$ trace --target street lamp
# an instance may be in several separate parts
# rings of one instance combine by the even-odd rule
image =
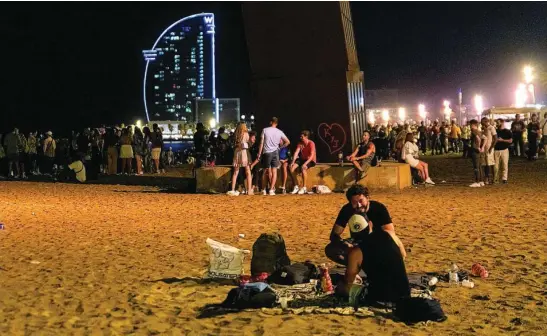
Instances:
[[[241,115],[241,120],[245,121],[246,117],[245,115]]]
[[[424,104],[419,104],[418,107],[418,111],[420,118],[424,120],[425,122],[426,114],[426,109]]]
[[[481,95],[475,95],[474,99],[474,103],[477,115],[480,118],[484,109],[483,98]]]
[[[382,110],[382,118],[385,122],[389,121],[389,111],[387,109],[383,109],[385,110]]]
[[[525,66],[523,70],[525,83],[526,83],[528,87],[528,91],[530,91],[532,100],[532,104],[535,104],[535,88],[532,82],[534,78],[533,73],[533,69],[532,67],[528,65],[529,66]]]
[[[400,107],[398,111],[398,115],[400,120],[404,123],[406,118],[406,109],[404,107]]]
[[[444,108],[444,112],[446,120],[450,120],[450,118],[452,110],[450,108],[450,101],[446,100],[444,100],[443,103]]]
[[[526,89],[526,85],[521,83],[518,87],[515,93],[515,107],[520,108],[524,107],[527,99]]]

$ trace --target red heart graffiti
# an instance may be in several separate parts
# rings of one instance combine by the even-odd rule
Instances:
[[[319,137],[328,147],[331,154],[340,151],[344,146],[346,142],[346,134],[344,128],[340,124],[336,123],[329,124],[325,123],[321,123],[318,128],[318,133]]]

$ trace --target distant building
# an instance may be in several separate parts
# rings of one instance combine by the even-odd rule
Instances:
[[[162,32],[155,42],[151,49],[142,51],[146,63],[143,86],[144,103],[147,120],[179,120],[194,121],[194,115],[192,105],[195,100],[216,98],[215,81],[215,34],[214,13],[201,13],[186,17],[174,23]]]
[[[210,99],[200,99],[195,101],[195,118],[196,122],[201,122],[211,127],[211,120],[214,120],[214,125],[224,125],[237,122],[240,120],[240,98],[217,98],[216,100]]]

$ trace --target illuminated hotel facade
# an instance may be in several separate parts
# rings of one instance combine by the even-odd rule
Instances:
[[[213,13],[200,13],[183,18],[169,26],[157,39],[151,49],[142,51],[146,62],[143,85],[143,97],[147,121],[154,120],[178,120],[195,121],[193,102],[202,99],[216,99],[215,79],[215,26]],[[218,123],[218,113],[214,113],[216,118]]]

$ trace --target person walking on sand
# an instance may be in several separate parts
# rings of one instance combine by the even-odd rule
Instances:
[[[508,183],[508,176],[509,148],[510,145],[513,141],[513,136],[510,130],[506,128],[505,129],[504,120],[500,118],[497,121],[497,141],[494,148],[494,159],[495,163],[494,168],[494,183],[499,183],[500,173],[501,175],[503,185]]]
[[[374,158],[376,149],[374,144],[370,141],[371,135],[369,131],[365,130],[362,136],[362,142],[358,144],[358,145],[350,156],[347,156],[347,160],[351,162],[354,166],[355,176],[355,183],[363,179],[366,175],[368,170],[371,166],[373,158]]]
[[[279,166],[279,149],[285,147],[289,146],[290,142],[289,140],[283,132],[277,128],[278,124],[278,119],[274,116],[270,122],[270,127],[265,128],[262,132],[259,148],[259,156],[261,159],[263,168],[268,171],[269,183],[270,186],[269,195],[274,196],[277,176],[277,170]],[[279,145],[282,140],[283,141],[281,146]]]
[[[235,137],[235,150],[233,160],[232,189],[226,195],[233,196],[238,196],[239,192],[235,190],[239,169],[244,167],[246,175],[246,188],[249,195],[253,195],[251,169],[250,167],[251,163],[251,157],[249,151],[249,133],[245,122],[240,122],[236,128]]]

